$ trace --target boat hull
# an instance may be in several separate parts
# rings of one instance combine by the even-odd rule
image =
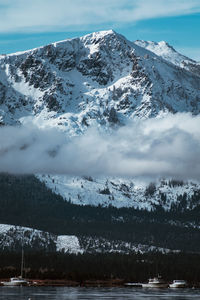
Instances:
[[[177,284],[179,285],[175,284],[170,284],[169,287],[172,288],[185,288],[188,286],[185,284]]]
[[[166,283],[153,283],[155,284],[151,283],[145,283],[147,284],[142,284],[142,287],[145,288],[167,288],[170,286]]]
[[[2,282],[0,283],[4,286],[26,286],[28,283],[25,281],[20,281],[22,282],[18,281],[13,282],[15,281],[11,282],[13,281],[9,281],[7,282]]]

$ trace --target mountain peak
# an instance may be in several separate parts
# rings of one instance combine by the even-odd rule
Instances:
[[[109,35],[117,35],[119,34],[114,31],[115,30],[110,29],[108,30],[104,30],[95,32],[91,32],[93,33],[86,35],[88,36],[92,36],[90,35],[95,36],[101,37]]]
[[[110,30],[99,31],[90,33],[86,35],[80,37],[68,38],[45,45],[35,48],[22,51],[18,51],[14,53],[0,55],[0,59],[4,59],[7,56],[8,57],[19,55],[30,54],[34,51],[35,51],[51,46],[58,47],[64,45],[69,42],[72,42],[80,40],[83,41],[90,39],[93,41],[94,40],[101,39],[106,37],[111,38],[109,37],[114,36],[123,37],[124,39],[126,38],[114,31],[115,30],[110,29]]]
[[[193,64],[163,41],[158,43],[141,41],[131,42],[121,35],[112,30],[91,33],[79,38],[70,39],[50,44],[46,46],[27,51],[22,54],[4,55],[0,60],[0,124],[12,124],[19,121],[27,115],[45,113],[51,118],[48,114],[53,111],[57,114],[59,127],[78,133],[94,122],[105,125],[116,123],[123,124],[127,118],[140,117],[150,117],[155,116],[164,111],[176,112],[181,111],[189,111],[193,113],[199,113],[199,67]],[[191,73],[178,69],[177,65],[193,73],[194,80],[191,80]],[[62,113],[67,115],[63,118],[59,119]],[[184,65],[183,63],[190,62],[191,65]]]
[[[134,43],[141,47],[146,48],[148,50],[149,50],[159,56],[162,56],[163,53],[171,53],[175,52],[178,53],[170,44],[165,41],[162,41],[158,42],[152,41],[136,40]]]
[[[96,45],[100,40],[108,39],[113,40],[111,39],[127,40],[124,36],[118,33],[111,29],[110,30],[100,31],[94,32],[86,35],[80,38],[80,40],[84,41],[89,40],[93,43],[94,41]]]
[[[189,70],[191,71],[189,67],[187,68],[186,65],[189,64],[195,65],[198,63],[193,60],[183,55],[177,51],[169,44],[165,41],[162,41],[158,42],[152,41],[136,40],[134,43],[139,46],[148,50],[152,52],[166,60],[180,67],[185,68]]]
[[[173,51],[177,51],[172,47],[174,46],[171,46],[168,42],[164,41],[161,41],[156,44],[161,45],[159,46],[167,49],[171,49]]]

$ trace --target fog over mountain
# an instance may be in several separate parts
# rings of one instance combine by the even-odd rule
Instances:
[[[194,186],[190,184],[190,180],[199,180],[199,165],[200,139],[198,130],[200,122],[199,116],[200,108],[200,64],[182,55],[164,41],[159,43],[140,41],[132,42],[116,32],[110,30],[90,34],[80,38],[66,40],[23,52],[0,56],[0,140],[0,172],[45,174],[47,175],[37,175],[39,179],[66,199],[70,198],[72,202],[82,204],[92,203],[96,205],[103,203],[109,205],[111,196],[117,199],[112,204],[122,206],[141,205],[149,208],[149,201],[145,197],[145,187],[137,184],[137,179],[144,182],[155,181],[160,178],[172,178],[189,181],[178,190],[170,188],[170,197],[164,205],[168,208],[178,195],[194,192]],[[130,189],[130,198],[124,198],[124,189]],[[195,183],[195,190],[200,183]],[[102,192],[109,191],[112,195]],[[87,174],[87,179],[82,178]],[[158,192],[157,201],[160,197]]]
[[[0,172],[23,173],[40,173],[81,175],[86,174],[88,175],[141,176],[153,178],[162,177],[171,177],[181,179],[200,179],[199,159],[200,155],[200,138],[199,131],[200,117],[184,113],[179,113],[174,115],[170,114],[162,118],[153,118],[153,119],[130,121],[126,125],[104,132],[100,131],[95,127],[89,128],[82,136],[67,137],[66,133],[53,128],[40,128],[30,124],[17,127],[9,127],[5,126],[0,129]]]
[[[200,198],[200,64],[176,51],[173,47],[165,42],[139,41],[132,42],[112,30],[91,33],[80,38],[65,40],[23,52],[0,56],[0,223],[13,225],[0,225],[2,242],[0,249],[18,249],[22,236],[26,236],[26,249],[40,249],[73,253],[145,253],[151,251],[166,253],[177,250],[190,251],[199,251],[200,224],[199,220]]]

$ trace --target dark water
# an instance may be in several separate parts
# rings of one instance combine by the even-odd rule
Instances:
[[[27,299],[36,300],[69,300],[100,300],[98,299],[107,300],[120,300],[124,299],[131,300],[154,300],[152,299],[161,300],[159,299],[185,300],[200,299],[200,290],[196,289],[182,289],[178,290],[164,289],[153,289],[131,288],[82,288],[60,287],[0,287],[0,299],[13,300],[29,300]]]

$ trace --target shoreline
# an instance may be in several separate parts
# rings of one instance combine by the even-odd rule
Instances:
[[[27,279],[30,283],[28,286],[38,287],[43,286],[55,286],[60,287],[58,286],[79,287],[120,287],[124,286],[125,281],[121,279],[111,280],[85,280],[77,281],[67,280],[63,280],[57,279],[59,280],[46,279],[40,280],[42,279]],[[0,283],[2,281],[9,281],[9,279],[7,278],[5,279],[0,279]],[[3,286],[1,283],[0,286]]]
[[[55,280],[49,279],[30,279],[29,281],[29,285],[27,286],[36,287],[50,287],[48,286],[57,287],[109,287],[117,287],[138,288],[142,288],[139,283],[135,283],[131,286],[132,285],[127,285],[126,281],[122,279],[104,280],[87,280],[79,281],[67,280],[63,279],[63,280],[59,279]],[[199,289],[200,287],[200,283],[198,282],[199,283],[188,284],[190,285],[186,288],[192,288]],[[8,277],[5,279],[0,279],[0,283],[2,281],[9,281]],[[1,283],[0,286],[4,287]]]

